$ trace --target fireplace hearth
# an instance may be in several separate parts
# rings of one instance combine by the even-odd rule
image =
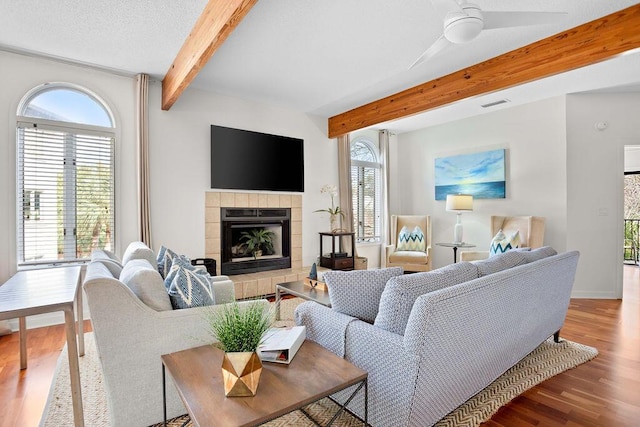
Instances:
[[[252,273],[261,271],[291,268],[291,208],[229,208],[221,207],[221,274],[230,275]],[[252,239],[255,235],[259,238]]]

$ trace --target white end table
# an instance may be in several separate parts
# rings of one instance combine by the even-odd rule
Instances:
[[[63,311],[65,316],[66,334],[72,398],[75,427],[84,426],[78,357],[84,355],[84,335],[82,302],[81,267],[76,266],[19,271],[0,287],[0,320],[19,318],[20,359],[20,369],[27,369],[26,322],[26,316],[58,311]],[[74,309],[74,303],[77,307],[78,333],[78,341],[76,341],[76,333]]]

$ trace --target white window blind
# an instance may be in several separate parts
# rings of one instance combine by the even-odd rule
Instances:
[[[362,140],[354,140],[351,146],[351,167],[352,201],[354,228],[357,242],[375,242],[380,240],[381,232],[381,203],[382,199],[381,186],[381,168],[375,148],[371,142]]]
[[[17,124],[18,162],[18,202],[17,206],[18,232],[18,266],[75,261],[88,258],[94,248],[112,249],[112,233],[114,229],[114,159],[113,152],[114,138],[112,132],[87,129],[81,127],[49,125],[36,122],[23,121]]]

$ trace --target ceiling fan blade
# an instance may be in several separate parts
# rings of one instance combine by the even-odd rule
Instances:
[[[447,47],[452,43],[442,35],[424,52],[423,52],[421,56],[417,58],[417,60],[412,63],[409,69],[411,69],[434,56],[441,51]]]
[[[460,13],[464,13],[460,5],[454,0],[431,0],[434,7],[440,18],[443,19],[448,13],[453,12]]]
[[[482,11],[484,23],[484,29],[491,29],[524,26],[537,25],[552,24],[563,21],[569,14],[565,12],[508,12],[486,11]]]

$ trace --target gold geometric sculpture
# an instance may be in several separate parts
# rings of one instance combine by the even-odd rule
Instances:
[[[262,363],[256,352],[230,352],[224,354],[222,368],[225,396],[229,397],[248,396],[254,396],[257,390],[262,369]]]

